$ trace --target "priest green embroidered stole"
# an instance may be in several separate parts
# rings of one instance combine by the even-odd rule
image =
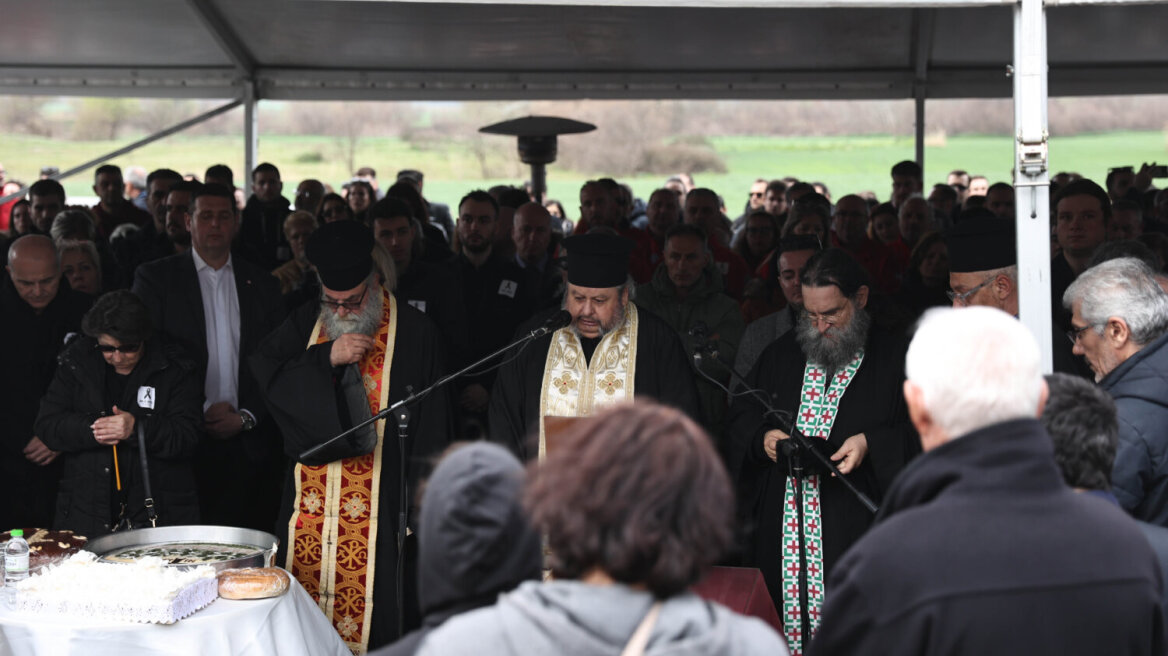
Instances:
[[[820,366],[808,363],[805,367],[799,407],[795,420],[796,429],[809,440],[826,440],[831,432],[841,399],[862,363],[864,353],[862,348],[854,358],[828,381],[827,372]],[[792,656],[801,656],[807,636],[802,635],[802,619],[800,603],[800,571],[799,528],[794,479],[788,476],[784,499],[782,570],[783,574],[783,598],[782,619],[789,648]],[[805,544],[809,625],[812,636],[818,628],[824,592],[821,507],[819,489],[819,475],[810,475],[803,478],[803,519]]]

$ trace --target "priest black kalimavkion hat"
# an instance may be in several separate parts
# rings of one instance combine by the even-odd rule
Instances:
[[[371,231],[360,223],[350,220],[342,220],[325,224],[310,235],[306,248],[307,259],[316,268],[324,287],[337,291],[345,291],[357,287],[369,276],[372,269],[372,250],[375,242]]]
[[[628,278],[629,260],[634,244],[631,240],[614,235],[602,234],[587,234],[566,238],[563,242],[563,247],[568,251],[566,263],[569,283],[580,287],[595,288],[608,288],[622,286]]]
[[[946,239],[949,257],[949,268],[952,273],[966,273],[995,270],[1017,264],[1014,221],[994,218],[980,218],[959,222],[951,228]]]

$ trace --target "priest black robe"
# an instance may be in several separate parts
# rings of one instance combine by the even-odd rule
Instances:
[[[919,439],[909,420],[902,390],[906,345],[904,338],[871,328],[863,362],[843,396],[828,440],[813,440],[827,456],[837,451],[850,436],[864,432],[868,443],[868,452],[860,466],[847,478],[876,503],[905,463],[920,451]],[[736,398],[730,412],[731,473],[737,480],[739,514],[746,527],[747,542],[744,555],[748,563],[761,569],[777,608],[782,608],[782,575],[781,566],[783,506],[788,464],[780,449],[778,464],[763,451],[763,434],[774,427],[790,433],[789,425],[764,418],[761,404],[749,395]],[[820,475],[824,581],[843,552],[867,530],[874,517],[843,484],[827,475]],[[747,378],[750,387],[764,390],[772,395],[772,406],[793,416],[798,410],[806,360],[792,330],[766,348]],[[804,457],[807,474],[824,471],[811,454]]]
[[[500,368],[492,391],[489,409],[490,439],[508,447],[522,460],[537,456],[540,412],[540,398],[547,356],[554,332],[532,341],[518,356]],[[638,309],[639,322],[638,327],[634,390],[636,398],[650,398],[660,403],[678,408],[700,423],[702,419],[693,370],[682,343],[674,330],[660,318],[645,310]]]
[[[285,456],[289,459],[278,522],[274,529],[280,543],[277,564],[285,565],[288,527],[295,501],[294,466],[300,453],[345,430],[334,382],[335,369],[329,363],[332,341],[306,348],[319,313],[319,303],[309,302],[294,311],[283,324],[266,338],[250,362],[273,416],[283,432]],[[390,420],[385,427],[379,497],[379,522],[374,573],[374,602],[369,645],[370,650],[397,639],[396,590],[396,537],[399,502],[399,457],[395,424]],[[435,326],[426,316],[404,303],[399,303],[395,346],[391,365],[388,403],[408,397],[407,385],[419,393],[445,373],[442,349]],[[416,506],[418,483],[451,440],[450,399],[445,389],[440,389],[412,407],[406,446],[407,468],[411,505]],[[407,619],[417,617],[417,600],[413,590],[416,570],[407,559],[405,574]]]

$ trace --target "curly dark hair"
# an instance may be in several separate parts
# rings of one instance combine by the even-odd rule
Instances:
[[[1067,484],[1072,487],[1090,490],[1110,490],[1110,477],[1118,446],[1118,423],[1116,406],[1109,394],[1087,380],[1067,374],[1057,373],[1045,376],[1050,394],[1040,419],[1054,442],[1054,458]]]
[[[128,290],[116,290],[100,296],[82,319],[81,328],[85,334],[96,339],[101,335],[108,335],[123,344],[141,343],[149,339],[153,332],[153,325],[149,309],[137,295]]]
[[[543,465],[533,465],[524,500],[535,528],[546,533],[552,554],[550,565],[556,577],[573,579],[597,568],[623,584],[644,584],[658,599],[679,593],[700,579],[706,569],[722,556],[732,543],[733,494],[726,470],[705,431],[678,410],[639,400],[637,404],[618,405],[573,426],[559,449],[549,455]]]

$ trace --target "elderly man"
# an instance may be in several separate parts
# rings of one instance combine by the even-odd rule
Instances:
[[[299,211],[305,211],[314,215],[318,214],[326,189],[321,181],[314,179],[305,179],[298,184],[293,203],[293,209]]]
[[[590,234],[566,238],[568,279],[562,307],[572,315],[570,325],[536,339],[501,368],[491,395],[490,414],[491,438],[504,444],[524,460],[543,456],[546,449],[545,416],[587,417],[602,406],[645,396],[678,408],[700,421],[699,400],[686,351],[672,327],[651,313],[639,310],[632,302],[632,284],[629,274],[629,255],[634,245],[622,238],[604,234]]]
[[[904,471],[884,497],[875,527],[843,557],[831,578],[821,629],[808,653],[841,656],[852,654],[1114,654],[1163,654],[1165,647],[1159,599],[1161,587],[1155,556],[1135,524],[1102,501],[1072,492],[1065,484],[1052,456],[1051,440],[1038,421],[1046,395],[1037,345],[1025,327],[1007,314],[990,308],[931,309],[918,329],[907,354],[904,393],[925,454]]]
[[[0,470],[3,477],[3,489],[10,502],[0,504],[0,527],[47,527],[51,524],[60,470],[56,452],[49,449],[32,431],[40,401],[55,373],[58,357],[67,339],[80,333],[81,318],[91,305],[92,297],[61,286],[61,270],[57,251],[49,237],[42,235],[26,235],[15,240],[9,248],[7,274],[0,288],[0,342],[6,346],[0,352]]]
[[[832,220],[832,245],[844,249],[862,265],[875,283],[877,291],[884,293],[892,293],[896,288],[896,272],[890,271],[888,264],[889,254],[888,249],[875,240],[868,237],[869,209],[867,202],[858,195],[844,195],[836,204]]]
[[[1115,494],[1122,506],[1137,518],[1168,527],[1168,418],[1168,389],[1163,385],[1168,363],[1168,296],[1156,282],[1155,273],[1145,264],[1133,258],[1120,258],[1102,263],[1084,272],[1066,291],[1062,302],[1071,313],[1071,328],[1067,335],[1074,341],[1074,352],[1085,357],[1101,387],[1115,399],[1119,415],[1119,447],[1112,479]]]
[[[988,217],[980,218],[981,213],[989,214],[987,209],[968,210],[966,215],[979,217],[961,221],[948,232],[946,240],[949,255],[950,285],[951,291],[947,292],[953,307],[984,306],[996,308],[1016,317],[1019,312],[1015,227],[1014,220]],[[1090,373],[1082,359],[1072,353],[1071,346],[1063,337],[1063,331],[1057,326],[1052,326],[1053,370],[1085,377]]]
[[[731,408],[730,423],[733,440],[728,468],[738,475],[741,508],[753,530],[744,557],[762,570],[781,617],[792,653],[799,653],[808,637],[801,633],[800,574],[806,573],[809,625],[814,634],[823,598],[823,582],[847,548],[867,530],[873,516],[838,479],[833,478],[812,454],[801,454],[806,473],[802,480],[807,566],[801,573],[795,479],[787,476],[792,461],[783,445],[796,429],[819,451],[832,459],[855,486],[872,498],[878,498],[917,449],[901,391],[903,376],[903,339],[874,328],[865,308],[871,291],[865,271],[841,249],[828,249],[810,258],[801,275],[803,310],[797,317],[795,328],[766,349],[748,378],[749,386],[769,391],[782,419],[775,417],[753,396],[739,396]]]
[[[662,261],[665,241],[665,236],[669,229],[681,222],[681,206],[676,193],[666,188],[656,189],[650,196],[646,209],[647,225],[647,231],[653,242],[653,246],[650,258],[650,263],[654,268]]]
[[[682,224],[670,229],[667,234],[664,262],[659,266],[651,282],[637,287],[635,297],[637,307],[651,312],[664,319],[681,337],[691,358],[707,338],[715,340],[720,360],[733,363],[745,326],[738,304],[723,292],[721,276],[712,265],[712,259],[705,233],[697,226]],[[697,376],[697,384],[706,428],[712,436],[720,437],[725,430],[726,395],[722,388],[701,376]],[[704,373],[724,384],[729,382],[729,373],[726,367],[707,358],[701,363]],[[697,339],[685,336],[699,334]]]
[[[284,453],[296,464],[286,472],[279,524],[282,539],[278,563],[290,571],[321,606],[347,645],[357,653],[391,642],[397,638],[396,572],[400,471],[405,470],[412,500],[422,474],[421,465],[441,452],[450,440],[449,398],[443,387],[410,408],[409,422],[400,438],[394,422],[383,421],[306,459],[300,454],[412,393],[424,390],[445,372],[436,332],[421,313],[395,298],[380,282],[371,255],[375,240],[367,228],[350,220],[323,225],[309,239],[306,255],[321,276],[321,301],[303,305],[265,340],[250,363],[284,436]],[[405,608],[416,608],[416,600],[409,595]]]
[[[244,363],[260,342],[282,320],[284,310],[278,282],[270,273],[232,255],[231,246],[240,224],[232,190],[220,185],[203,185],[196,193],[186,219],[192,247],[186,251],[141,265],[136,271],[133,290],[150,309],[155,329],[183,348],[198,366],[204,381],[204,419],[208,439],[202,441],[196,459],[196,479],[204,523],[269,530],[277,512],[280,470],[278,437],[268,421],[266,402]]]

